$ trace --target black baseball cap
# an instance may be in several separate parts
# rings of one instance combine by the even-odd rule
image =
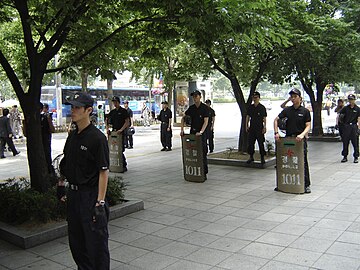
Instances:
[[[295,88],[291,89],[291,91],[289,93],[289,95],[295,94],[299,96],[300,97],[301,97],[301,93],[299,89]]]
[[[79,92],[75,94],[71,100],[67,100],[65,104],[67,105],[71,105],[79,107],[92,107],[94,102],[94,101],[90,94],[82,92]]]
[[[253,96],[258,96],[260,99],[260,93],[257,91],[256,90],[253,94]]]
[[[355,100],[356,98],[357,97],[353,94],[349,94],[348,97],[349,100]]]
[[[161,104],[165,104],[168,105],[168,102],[167,101],[163,101],[162,103],[161,101]]]
[[[204,102],[207,104],[211,105],[211,101],[212,100],[208,99]]]
[[[116,101],[120,103],[120,98],[116,96],[113,96],[112,101]]]
[[[190,95],[191,96],[197,95],[201,96],[201,92],[198,90],[193,91]]]

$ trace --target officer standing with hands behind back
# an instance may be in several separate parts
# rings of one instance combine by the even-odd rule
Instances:
[[[348,95],[349,104],[340,110],[337,120],[338,123],[341,117],[343,126],[342,129],[342,136],[343,148],[342,153],[343,159],[340,161],[343,163],[348,161],[347,159],[349,144],[351,140],[354,150],[353,158],[354,156],[354,163],[358,163],[359,151],[359,141],[360,119],[360,109],[355,103],[356,98],[354,94]]]
[[[180,136],[184,136],[184,123],[185,121],[184,117],[188,116],[191,120],[190,134],[194,134],[197,136],[201,136],[202,147],[203,151],[203,160],[205,179],[206,180],[206,176],[208,172],[207,155],[207,145],[206,128],[208,124],[209,116],[209,111],[208,106],[201,102],[201,91],[196,90],[190,94],[193,98],[194,104],[189,107],[185,112],[185,116],[182,118],[181,125],[181,129]]]
[[[161,143],[163,147],[160,151],[171,151],[172,149],[172,130],[171,128],[172,114],[171,110],[168,107],[168,101],[164,101],[160,104],[162,104],[162,110],[161,110],[159,115],[158,116],[158,120],[161,121],[160,131]]]
[[[310,178],[308,162],[307,157],[307,138],[306,138],[311,127],[311,116],[309,110],[302,106],[301,105],[302,99],[300,90],[294,87],[289,93],[293,106],[285,107],[283,111],[275,118],[274,123],[274,132],[275,140],[279,141],[280,139],[278,127],[278,120],[287,117],[286,128],[286,137],[296,137],[297,142],[304,141],[304,175],[305,193],[311,193],[310,184]],[[277,190],[277,188],[274,189]]]
[[[79,269],[104,270],[110,269],[110,256],[108,246],[108,222],[109,210],[108,205],[105,199],[108,181],[109,153],[108,143],[105,135],[98,129],[90,123],[90,116],[93,110],[93,100],[89,94],[85,93],[79,93],[75,95],[73,100],[66,103],[71,105],[71,115],[72,121],[76,123],[76,129],[70,132],[65,144],[64,151],[64,157],[61,162],[61,172],[66,178],[69,184],[69,189],[67,195],[67,216],[69,244],[73,258]],[[59,185],[58,189],[59,199],[64,200],[61,193],[61,188],[64,192],[64,187]]]
[[[115,96],[112,99],[115,108],[112,110],[110,112],[107,119],[107,134],[110,135],[110,125],[112,130],[111,131],[115,132],[120,136],[122,136],[123,147],[122,152],[123,168],[123,172],[127,172],[127,164],[126,159],[124,154],[125,148],[125,143],[126,137],[125,130],[129,127],[130,123],[130,120],[129,115],[126,109],[121,107],[120,105],[120,101],[119,97]]]

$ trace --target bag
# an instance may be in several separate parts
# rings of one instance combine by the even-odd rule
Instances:
[[[282,132],[286,132],[287,122],[288,118],[286,117],[282,118],[279,118],[277,122],[278,123],[278,127]]]
[[[131,136],[135,134],[135,128],[133,127],[129,127],[127,130],[127,136]]]

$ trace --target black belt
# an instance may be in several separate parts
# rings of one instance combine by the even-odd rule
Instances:
[[[94,186],[90,186],[80,185],[71,184],[69,183],[68,187],[70,190],[77,191],[91,191],[96,189],[98,187]]]

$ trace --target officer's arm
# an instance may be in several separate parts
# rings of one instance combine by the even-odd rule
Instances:
[[[109,171],[107,170],[100,170],[99,175],[98,193],[97,201],[105,200],[106,193],[108,181],[108,175]]]
[[[213,130],[214,129],[215,121],[215,114],[212,119],[212,124],[211,129]]]
[[[306,126],[303,132],[297,136],[297,141],[301,141],[309,132],[311,127],[311,122],[306,122]]]
[[[248,115],[246,115],[246,130],[248,133],[249,127],[250,116]]]
[[[263,117],[263,131],[262,131],[264,135],[266,132],[266,117]]]
[[[204,122],[202,127],[200,131],[202,135],[204,133],[206,128],[208,124],[209,117],[204,117]]]
[[[277,116],[274,121],[274,136],[276,141],[278,141],[280,138],[278,127],[278,123],[279,117]]]
[[[360,117],[359,115],[357,123],[358,129],[360,129]]]
[[[124,125],[123,125],[119,131],[120,133],[124,131],[128,126],[129,128],[129,126],[130,121],[128,117],[125,121]]]

